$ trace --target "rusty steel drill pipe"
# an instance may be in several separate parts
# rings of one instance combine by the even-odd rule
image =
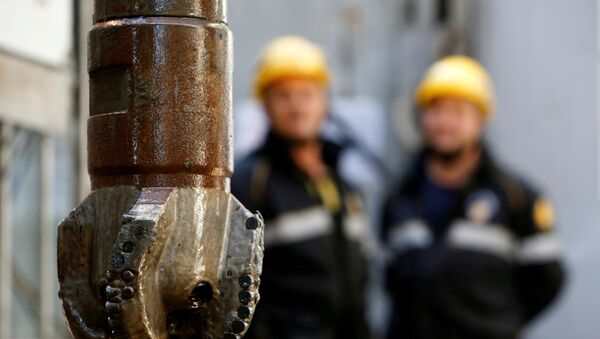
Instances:
[[[181,1],[155,0],[137,1],[95,0],[95,24],[89,36],[90,114],[88,129],[89,146],[88,150],[89,168],[93,188],[127,185],[146,187],[218,187],[226,190],[232,171],[231,144],[231,34],[225,22],[225,0],[185,0]]]
[[[232,65],[231,34],[226,23],[226,0],[96,0],[94,4],[94,25],[89,35],[90,114],[88,121],[88,168],[92,184],[92,192],[58,227],[58,268],[61,297],[68,327],[75,338],[181,338],[232,339],[241,338],[248,327],[258,300],[259,276],[261,272],[263,225],[261,218],[247,211],[229,192],[229,182],[232,171],[231,140],[231,93]]]

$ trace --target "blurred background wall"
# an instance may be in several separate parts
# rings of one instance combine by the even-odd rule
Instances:
[[[570,275],[568,285],[556,306],[530,327],[527,339],[595,339],[600,331],[600,323],[595,319],[600,309],[600,265],[593,265],[600,254],[600,239],[599,124],[598,78],[600,74],[598,32],[600,12],[597,0],[338,0],[234,0],[229,3],[230,23],[235,39],[234,101],[236,122],[236,149],[243,153],[262,131],[245,116],[257,108],[250,96],[254,62],[260,47],[281,34],[300,34],[324,46],[334,71],[333,96],[357,135],[373,133],[364,122],[381,121],[371,152],[384,165],[385,180],[393,180],[401,171],[409,153],[418,143],[411,98],[414,88],[425,68],[440,55],[463,52],[479,58],[495,78],[499,104],[498,114],[488,133],[489,142],[506,164],[537,184],[555,202]],[[85,163],[85,120],[87,116],[86,33],[91,24],[91,0],[1,0],[0,5],[0,117],[1,127],[0,169],[0,339],[63,338],[66,334],[58,304],[55,262],[55,226],[88,191]],[[376,212],[383,189],[373,189],[371,211]],[[384,307],[373,312],[377,325],[383,322]]]
[[[600,309],[600,266],[596,264],[600,255],[600,248],[597,244],[600,238],[599,179],[599,95],[598,2],[593,0],[521,1],[517,0],[475,1],[470,23],[477,28],[471,30],[472,51],[489,67],[496,82],[498,101],[498,116],[490,131],[490,141],[503,160],[542,188],[556,205],[560,235],[565,245],[569,275],[568,285],[555,308],[537,322],[531,332],[531,338],[597,338],[600,332],[600,325],[595,319]]]
[[[78,99],[75,89],[76,83],[74,25],[76,18],[71,0],[0,1],[0,121],[1,125],[0,168],[0,338],[58,338],[67,336],[58,304],[55,245],[57,224],[73,206],[76,200],[78,156],[76,140],[79,132],[74,106]]]

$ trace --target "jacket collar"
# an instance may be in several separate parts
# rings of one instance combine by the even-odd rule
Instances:
[[[291,141],[279,135],[275,131],[270,130],[265,141],[260,151],[268,158],[274,166],[278,166],[290,169],[297,169],[289,154],[289,150],[292,145]],[[337,170],[338,162],[342,149],[339,145],[324,139],[320,138],[323,146],[322,151],[322,158],[325,164],[333,170]]]
[[[418,152],[409,169],[408,173],[401,185],[401,190],[409,195],[417,195],[420,189],[420,185],[423,181],[424,177],[426,174],[425,162],[430,152],[427,148],[425,148]],[[481,157],[478,165],[466,186],[460,189],[462,191],[468,191],[480,186],[485,182],[490,180],[498,170],[497,164],[486,146],[482,145],[481,147],[482,151]]]

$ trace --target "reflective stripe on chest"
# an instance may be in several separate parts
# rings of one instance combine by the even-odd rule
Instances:
[[[324,236],[329,236],[333,234],[335,226],[334,218],[326,208],[319,206],[284,213],[272,220],[266,222],[264,240],[265,247],[280,245],[284,245],[296,243]],[[344,215],[342,223],[342,230],[343,234],[347,239],[359,242],[367,241],[371,241],[372,237],[369,231],[368,224],[363,214],[359,213],[351,213]]]
[[[561,246],[554,232],[538,233],[519,239],[505,226],[498,224],[487,224],[461,219],[453,222],[442,240],[442,244],[450,249],[465,250],[490,255],[512,261],[516,261],[522,264],[540,263],[558,259],[561,254]],[[388,245],[398,256],[408,251],[420,249],[425,250],[432,247],[435,241],[431,228],[421,220],[413,219],[392,227],[388,234]]]
[[[298,242],[321,236],[330,235],[333,231],[334,225],[334,221],[329,212],[320,206],[286,213],[282,214],[278,217],[266,223],[265,228],[264,243],[266,247],[286,244]]]

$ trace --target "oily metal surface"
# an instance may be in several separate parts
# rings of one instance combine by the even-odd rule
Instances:
[[[104,311],[104,292],[107,285],[106,272],[106,261],[112,252],[112,248],[122,224],[122,215],[128,211],[134,204],[141,192],[134,187],[128,186],[122,186],[97,190],[91,194],[59,225],[57,246],[58,276],[60,287],[59,295],[62,301],[69,329],[75,338],[106,338],[108,325],[107,318]]]
[[[106,309],[113,337],[136,338],[166,338],[170,336],[178,338],[238,338],[243,335],[248,327],[258,299],[258,287],[262,264],[262,223],[246,210],[230,195],[220,190],[183,188],[170,191],[166,201],[155,200],[156,193],[166,189],[144,189],[140,198],[128,213],[128,220],[119,233],[110,259]],[[256,228],[246,227],[247,220],[259,221]],[[253,296],[248,300],[240,300],[240,293],[248,293]],[[241,307],[249,314],[241,317],[237,314]]]
[[[230,194],[219,189],[193,188],[145,188],[140,191],[133,187],[121,187],[96,190],[59,226],[58,258],[60,293],[68,325],[75,338],[124,338],[165,339],[171,337],[185,339],[200,338],[204,339],[239,338],[246,332],[258,301],[259,278],[262,268],[263,238],[263,224],[260,218],[249,212]]]
[[[226,22],[226,0],[122,0],[118,1],[114,0],[95,0],[94,7],[94,22],[115,18],[142,16],[165,16],[192,17],[210,20],[211,21]]]
[[[193,18],[147,17],[143,18],[122,18],[96,23],[89,36],[90,110],[88,125],[88,166],[93,188],[121,185],[133,185],[139,187],[219,187],[227,190],[232,170],[231,145],[231,41],[230,32],[226,25]]]

